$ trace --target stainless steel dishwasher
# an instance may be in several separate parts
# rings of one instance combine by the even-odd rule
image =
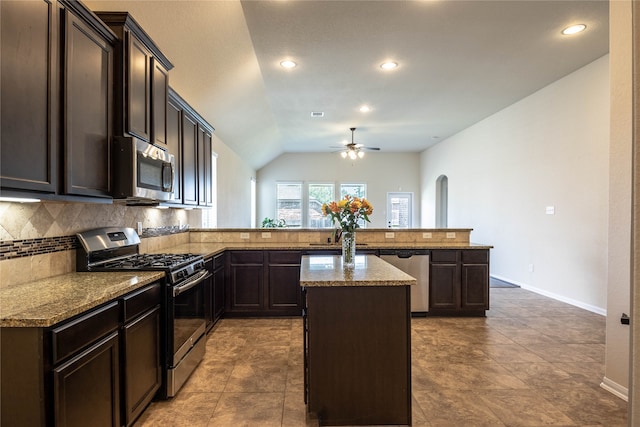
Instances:
[[[429,257],[430,251],[425,249],[403,250],[405,249],[380,249],[380,258],[417,279],[417,284],[411,287],[411,310],[412,316],[425,316],[429,308]]]

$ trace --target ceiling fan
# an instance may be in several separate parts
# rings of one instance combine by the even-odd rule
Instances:
[[[331,147],[334,148],[340,148],[344,149],[339,152],[343,159],[348,157],[353,160],[357,158],[361,158],[365,155],[363,150],[376,151],[380,151],[380,148],[374,147],[367,147],[362,144],[356,144],[354,141],[354,133],[356,129],[355,127],[350,128],[352,134],[351,143],[346,143],[341,147]]]

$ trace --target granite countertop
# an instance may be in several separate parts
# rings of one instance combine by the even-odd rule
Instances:
[[[39,280],[25,284],[0,289],[0,327],[48,327],[110,301],[164,277],[164,272],[152,271],[140,271],[136,272],[110,272],[104,273],[82,272],[71,273]]]
[[[148,251],[151,253],[190,253],[202,255],[206,258],[214,256],[227,250],[341,250],[341,244],[310,243],[304,242],[289,242],[267,243],[256,242],[240,243],[187,243],[171,247]],[[410,243],[395,242],[393,243],[376,243],[358,244],[356,252],[359,250],[394,249],[491,249],[493,246],[483,244],[471,243]]]
[[[379,258],[372,255],[356,255],[355,268],[343,268],[341,256],[327,256],[315,255],[315,256],[302,256],[300,280],[300,285],[304,287],[329,287],[352,286],[400,286],[415,285],[418,281],[411,276]]]

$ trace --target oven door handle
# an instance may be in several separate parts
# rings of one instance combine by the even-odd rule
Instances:
[[[173,297],[175,297],[199,284],[211,276],[211,274],[207,270],[203,270],[198,273],[195,277],[188,279],[181,284],[173,287]]]

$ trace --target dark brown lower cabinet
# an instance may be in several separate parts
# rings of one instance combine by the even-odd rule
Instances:
[[[124,385],[124,399],[125,425],[130,426],[138,418],[155,395],[161,384],[161,375],[159,347],[160,343],[160,306],[156,307],[124,326],[123,330],[124,356],[124,362],[123,367],[125,380]]]
[[[305,336],[305,398],[309,412],[316,413],[320,425],[411,425],[411,388],[410,291],[408,286],[375,286],[337,287],[306,287],[306,313],[303,317]]]
[[[214,324],[221,318],[224,313],[225,305],[225,254],[221,254],[214,257],[213,264],[213,289],[212,293],[213,301],[213,320]]]
[[[13,327],[0,329],[0,373],[2,377],[0,395],[0,425],[20,427],[43,426],[99,426],[119,427],[132,425],[154,396],[160,386],[161,376],[160,353],[160,300],[162,281],[154,283],[50,327]]]
[[[461,315],[484,316],[489,307],[489,250],[482,249],[466,250],[448,250],[432,250],[430,259],[429,288],[429,310],[428,315]]]
[[[227,265],[227,280],[225,290],[225,315],[238,317],[263,316],[293,316],[300,315],[302,311],[302,300],[299,282],[301,251],[289,251],[285,250],[267,251],[249,250],[245,251],[229,251]]]
[[[54,369],[53,373],[54,391],[54,405],[55,425],[59,427],[85,427],[89,425],[99,427],[116,427],[120,425],[119,351],[117,330],[116,331],[62,365]]]

